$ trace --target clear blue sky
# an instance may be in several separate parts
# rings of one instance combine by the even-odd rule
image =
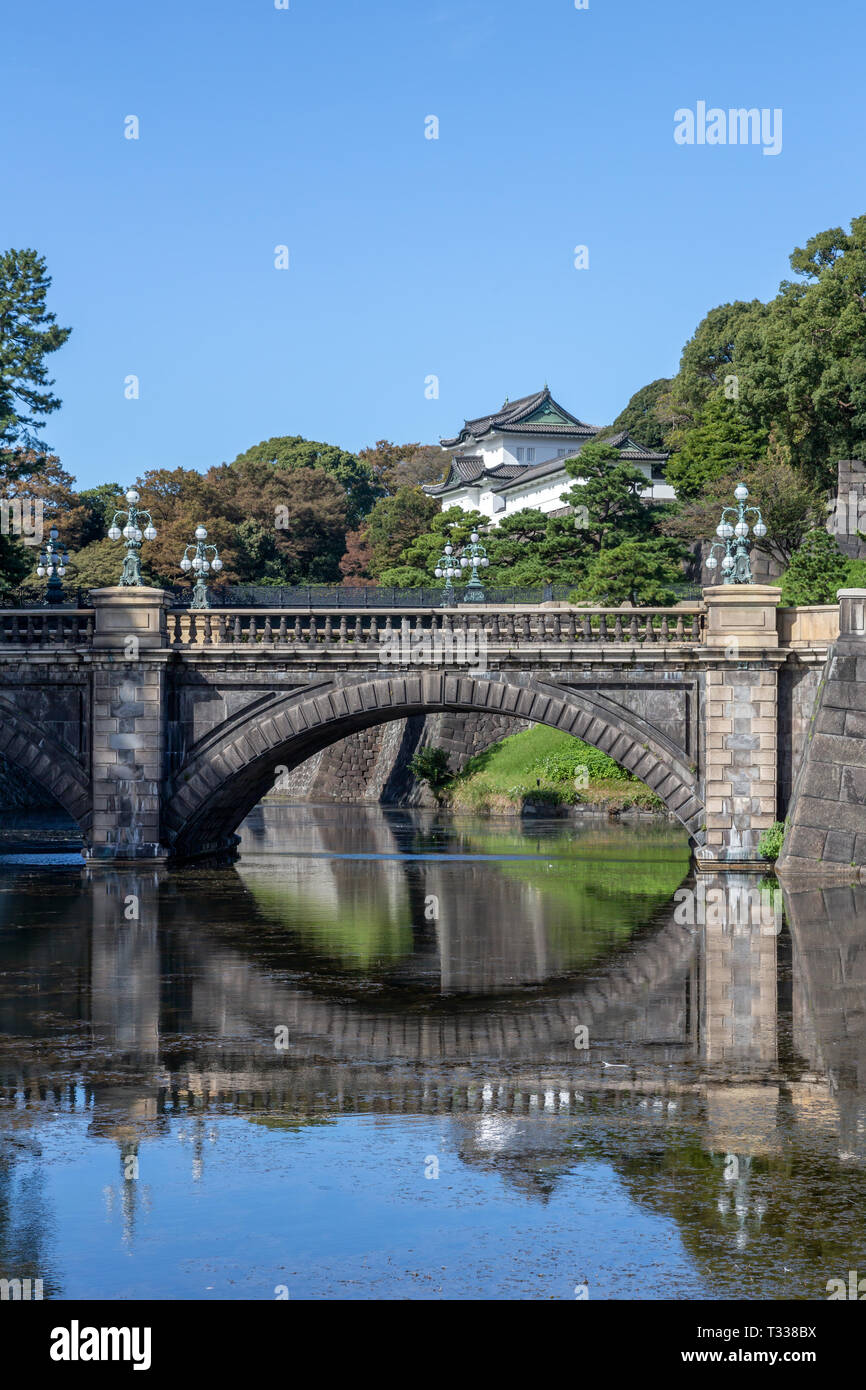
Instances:
[[[788,270],[787,253],[813,233],[866,212],[861,56],[866,25],[860,0],[837,0],[825,8],[802,0],[733,0],[715,7],[688,0],[592,0],[579,12],[569,0],[293,0],[288,11],[267,0],[41,1],[11,6],[4,17],[2,244],[43,252],[55,280],[50,303],[74,335],[51,363],[64,404],[44,433],[82,485],[130,479],[148,466],[206,468],[273,434],[299,434],[357,449],[382,437],[429,442],[456,432],[463,420],[548,383],[561,402],[590,423],[608,424],[638,386],[675,370],[683,344],[709,307],[734,298],[769,297]],[[783,150],[776,158],[755,147],[679,147],[673,140],[674,112],[704,99],[709,105],[783,108]],[[590,247],[589,271],[572,267],[576,244]],[[273,268],[277,244],[290,246],[290,270]],[[140,400],[124,399],[124,378],[140,377]],[[140,140],[123,138],[128,114],[140,118]],[[423,138],[427,115],[440,118],[439,141]],[[439,400],[424,399],[427,374],[440,377]]]

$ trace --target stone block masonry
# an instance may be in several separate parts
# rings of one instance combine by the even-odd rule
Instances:
[[[93,812],[88,858],[117,860],[165,859],[168,853],[160,839],[162,789],[164,776],[164,716],[167,653],[158,648],[164,634],[165,595],[159,590],[129,588],[119,601],[116,590],[96,591],[93,595],[96,617],[92,686],[94,711],[91,760]]]
[[[434,804],[433,794],[413,777],[408,765],[415,751],[426,746],[441,747],[448,753],[450,770],[459,772],[469,759],[501,740],[529,727],[526,720],[495,714],[455,714],[445,713],[373,726],[334,744],[294,771],[274,793],[274,800],[365,804],[418,805]]]
[[[843,460],[838,463],[838,475],[837,494],[826,528],[835,536],[841,550],[852,559],[866,558],[866,542],[858,535],[860,531],[866,532],[866,464],[859,460]]]
[[[840,595],[840,636],[829,660],[826,675],[820,687],[804,757],[795,783],[783,848],[777,867],[781,875],[817,874],[848,879],[866,878],[866,590],[841,590]]]
[[[707,859],[756,860],[761,836],[776,820],[778,799],[778,668],[785,656],[779,649],[776,612],[780,590],[766,585],[737,586],[719,586],[705,591],[709,604],[708,639],[706,657],[705,779],[706,797],[706,836],[704,854]]]

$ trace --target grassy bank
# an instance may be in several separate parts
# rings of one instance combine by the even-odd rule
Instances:
[[[662,810],[662,804],[650,789],[602,752],[569,735],[549,727],[538,725],[509,737],[469,761],[463,770],[440,789],[441,800],[454,809],[483,814],[513,814],[529,807],[554,810],[568,806],[584,804],[613,812],[631,809]]]

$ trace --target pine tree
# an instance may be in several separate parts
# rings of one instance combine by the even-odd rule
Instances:
[[[6,481],[16,477],[16,461],[26,458],[28,454],[47,455],[50,447],[38,437],[46,416],[61,408],[61,400],[50,391],[54,383],[47,373],[44,357],[60,348],[70,336],[71,329],[57,326],[56,315],[46,310],[46,297],[52,282],[43,259],[33,250],[8,250],[0,256],[0,470]]]
[[[782,603],[787,605],[836,604],[838,589],[848,586],[851,562],[840,549],[835,538],[823,527],[809,533],[793,557],[789,568],[782,579]]]

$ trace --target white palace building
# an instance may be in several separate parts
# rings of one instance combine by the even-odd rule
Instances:
[[[440,500],[444,509],[456,505],[467,511],[478,510],[495,525],[502,516],[527,508],[562,514],[569,510],[561,496],[579,481],[566,473],[565,460],[578,456],[584,444],[600,435],[601,430],[578,420],[555,401],[546,385],[542,391],[506,404],[495,413],[466,421],[456,438],[440,440],[442,448],[452,455],[449,473],[441,484],[424,486],[425,493]],[[675,491],[664,481],[664,465],[669,455],[645,448],[622,431],[603,440],[617,450],[622,460],[644,471],[648,483],[641,496],[648,501],[673,500]]]

